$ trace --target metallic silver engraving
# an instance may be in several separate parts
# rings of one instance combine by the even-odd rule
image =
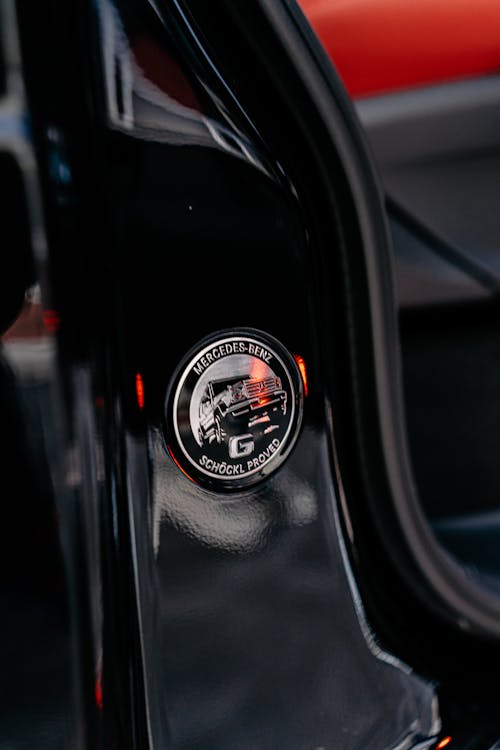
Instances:
[[[280,465],[291,448],[301,420],[303,392],[301,378],[293,357],[274,339],[261,332],[245,331],[212,337],[199,347],[180,369],[166,401],[167,440],[170,451],[193,479],[204,481],[212,487],[226,490],[245,486],[259,480]],[[175,438],[174,445],[169,439],[172,433]]]

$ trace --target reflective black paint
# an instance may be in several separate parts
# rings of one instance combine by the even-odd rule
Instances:
[[[308,234],[295,192],[261,144],[251,142],[252,131],[240,113],[239,129],[231,132],[218,111],[232,103],[225,90],[214,92],[203,78],[193,82],[192,101],[204,99],[205,115],[183,110],[156,90],[155,128],[145,118],[144,100],[153,98],[130,44],[124,41],[127,20],[113,10],[113,34],[105,27],[101,36],[121,39],[119,66],[133,72],[130,86],[117,99],[139,103],[120,124],[115,118],[115,89],[107,90],[109,131],[107,148],[112,195],[113,259],[119,298],[125,385],[124,419],[130,430],[129,449],[146,438],[148,446],[152,507],[144,519],[144,488],[131,484],[129,492],[142,542],[134,548],[136,587],[149,593],[140,604],[141,627],[150,634],[144,655],[145,687],[155,699],[148,713],[154,740],[165,710],[174,747],[304,747],[308,746],[381,747],[421,740],[437,731],[433,691],[372,644],[368,626],[364,636],[352,599],[333,520],[333,481],[320,373],[316,366],[314,321],[303,281],[311,275],[306,263]],[[262,487],[228,499],[192,486],[166,455],[161,437],[164,390],[187,347],[221,327],[250,325],[267,331],[309,362],[310,396],[306,402],[303,433],[286,464]],[[139,15],[143,47],[152,46],[149,35],[164,33],[155,18]],[[135,373],[140,371],[144,385],[144,411],[139,410],[133,385]],[[163,40],[169,59],[180,54]],[[361,714],[348,712],[353,701],[362,706]],[[193,119],[206,132],[191,134]],[[397,718],[388,707],[398,699]],[[374,695],[369,684],[384,686]],[[109,48],[102,52],[106,67]]]
[[[146,2],[100,2],[50,3],[45,9],[24,7],[20,16],[35,142],[41,171],[50,254],[43,272],[43,291],[60,316],[53,392],[35,397],[51,411],[43,421],[58,509],[74,646],[72,669],[75,711],[60,710],[70,720],[68,747],[256,749],[332,747],[347,750],[380,750],[433,747],[441,725],[436,674],[419,675],[381,644],[366,614],[351,565],[351,531],[339,511],[345,501],[338,480],[332,441],[332,416],[340,409],[327,386],[324,349],[326,334],[342,338],[343,332],[326,322],[317,265],[319,227],[311,218],[317,197],[300,153],[291,161],[284,125],[267,112],[244,112],[237,100],[243,80],[222,78],[202,53],[201,43],[176,3],[158,4],[159,15]],[[286,463],[265,484],[229,498],[195,487],[165,454],[161,433],[165,387],[186,350],[203,336],[230,326],[253,326],[267,331],[305,359],[310,383],[301,436]],[[479,700],[479,727],[466,728],[463,748],[490,748],[494,736],[483,737],[485,707]],[[333,216],[323,228],[333,257],[341,240]],[[193,17],[204,23],[203,8],[192,2]],[[221,4],[211,19],[228,22]],[[452,687],[444,711],[458,701]],[[137,374],[145,391],[138,399]],[[340,212],[348,200],[337,195]],[[265,138],[254,118],[267,127]]]

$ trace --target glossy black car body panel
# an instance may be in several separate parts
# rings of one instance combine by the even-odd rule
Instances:
[[[465,688],[460,681],[483,648],[455,631],[436,603],[423,607],[426,592],[408,590],[409,572],[393,570],[398,550],[381,548],[376,524],[368,513],[366,476],[373,494],[387,482],[379,452],[365,459],[380,472],[361,474],[357,429],[367,430],[366,445],[377,444],[379,395],[372,359],[392,352],[374,347],[370,335],[396,323],[388,240],[381,195],[351,105],[294,5],[280,2],[159,3],[98,1],[18,7],[26,85],[43,197],[49,254],[36,259],[44,308],[53,310],[58,321],[50,394],[36,394],[36,405],[45,404],[42,445],[47,446],[64,565],[72,643],[73,713],[62,698],[58,713],[68,718],[68,747],[254,749],[333,747],[354,750],[433,748],[442,733],[463,732],[463,748],[490,748],[496,738],[493,711],[474,678]],[[165,395],[177,365],[195,342],[217,330],[248,326],[267,331],[306,363],[308,391],[299,439],[285,464],[259,487],[226,496],[200,488],[182,473],[165,450],[162,429]],[[479,724],[465,725],[455,706],[473,695]],[[450,648],[438,659],[423,645],[431,632]],[[452,653],[463,653],[463,667],[454,664]],[[398,367],[396,359],[377,363],[382,368]]]

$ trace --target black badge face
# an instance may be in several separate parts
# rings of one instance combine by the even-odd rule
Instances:
[[[223,492],[248,487],[277,469],[290,452],[299,431],[303,406],[303,385],[295,359],[273,337],[252,329],[224,331],[204,340],[189,353],[179,368],[168,391],[165,405],[166,439],[169,451],[175,462],[191,479],[214,490]]]

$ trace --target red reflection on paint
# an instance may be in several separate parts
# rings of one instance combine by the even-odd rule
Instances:
[[[188,78],[174,58],[167,53],[164,48],[151,38],[144,35],[139,35],[133,40],[132,49],[137,64],[145,77],[174,100],[182,105],[198,112],[202,111],[201,104]]]
[[[2,341],[29,340],[40,339],[47,335],[48,331],[44,323],[42,307],[39,303],[34,303],[28,299],[26,299],[21,309],[17,318],[6,332],[2,336]]]
[[[180,471],[185,476],[191,481],[195,483],[196,483],[194,479],[185,471],[176,458],[170,446],[167,446],[168,453],[175,464]]]
[[[141,410],[144,408],[144,386],[142,377],[140,373],[137,373],[135,382],[136,388],[136,396],[138,405]]]
[[[103,706],[103,701],[102,678],[100,672],[96,678],[94,688],[95,698],[95,702],[98,709],[102,712]]]
[[[49,333],[54,334],[59,330],[60,324],[60,317],[57,311],[52,309],[48,309],[43,311],[43,322],[46,329]]]
[[[445,736],[436,746],[436,750],[441,750],[450,744],[452,740],[452,736]]]
[[[304,392],[305,396],[308,396],[308,385],[307,372],[305,362],[302,356],[297,354],[293,355],[299,369],[302,379],[304,388]]]

